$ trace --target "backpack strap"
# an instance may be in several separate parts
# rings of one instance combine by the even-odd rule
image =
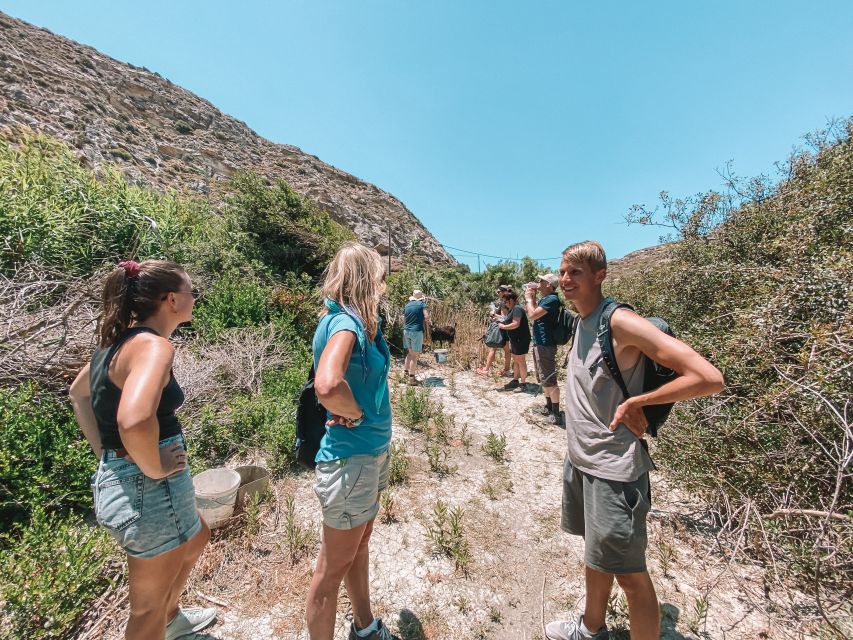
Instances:
[[[580,314],[576,313],[573,316],[570,331],[569,340],[572,344],[571,343],[571,348],[566,351],[562,366],[563,370],[567,368],[571,351],[574,347],[574,340],[576,333],[580,320]]]
[[[605,301],[604,306],[599,321],[597,337],[603,359],[615,382],[616,382],[626,399],[631,397],[617,364],[612,340],[611,321],[613,313],[620,308],[626,308],[633,311],[633,306],[626,303],[617,302],[613,297],[608,297]]]

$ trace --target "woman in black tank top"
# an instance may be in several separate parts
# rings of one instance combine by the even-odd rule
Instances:
[[[70,388],[71,403],[82,430],[100,462],[92,483],[97,520],[128,554],[130,615],[125,632],[127,640],[170,640],[196,632],[214,621],[215,609],[180,609],[177,604],[191,570],[209,539],[210,531],[197,512],[181,426],[175,413],[185,398],[171,371],[174,349],[167,339],[181,323],[191,320],[195,296],[187,273],[178,265],[169,261],[150,260],[140,263],[124,261],[107,277],[103,292],[103,311],[98,332],[99,344],[90,363],[81,371]]]

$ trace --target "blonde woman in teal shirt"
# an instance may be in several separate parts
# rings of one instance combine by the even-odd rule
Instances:
[[[333,640],[338,591],[343,580],[352,605],[353,619],[349,634],[349,640],[399,640],[372,614],[369,593],[369,542],[379,505],[379,494],[388,484],[388,449],[391,438],[391,410],[387,378],[390,366],[390,352],[379,327],[379,301],[385,290],[385,271],[378,252],[356,243],[346,243],[338,252],[328,267],[323,288],[324,308],[313,341],[316,394],[328,413],[327,428],[317,455],[315,492],[320,502],[323,515],[323,540],[307,599],[307,624],[311,640]]]

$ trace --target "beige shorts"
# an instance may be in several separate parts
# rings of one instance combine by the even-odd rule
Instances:
[[[537,372],[540,383],[543,387],[555,387],[558,383],[557,379],[556,366],[557,347],[553,345],[533,345],[536,357]]]
[[[315,482],[314,490],[321,504],[324,524],[332,528],[347,530],[360,526],[375,518],[379,510],[379,493],[388,487],[389,467],[389,456],[387,451],[378,455],[357,455],[327,462],[318,462],[315,471]]]

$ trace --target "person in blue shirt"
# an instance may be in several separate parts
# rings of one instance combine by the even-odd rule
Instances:
[[[418,384],[416,373],[418,357],[423,349],[425,329],[429,320],[429,315],[423,293],[416,288],[404,308],[404,328],[403,345],[407,352],[405,359],[404,369],[410,385],[414,386]]]
[[[315,492],[320,502],[323,519],[323,540],[307,597],[306,609],[307,625],[311,640],[333,640],[338,591],[343,580],[351,603],[353,616],[348,639],[398,640],[371,612],[369,588],[369,542],[379,507],[379,493],[388,486],[389,463],[388,452],[392,430],[392,418],[387,377],[390,366],[390,352],[381,331],[379,319],[379,301],[385,290],[385,272],[381,258],[376,251],[354,242],[343,245],[329,265],[323,287],[324,307],[313,341],[316,396],[328,412],[327,428],[316,457]]]
[[[529,319],[533,321],[533,347],[538,376],[544,392],[546,404],[539,412],[552,424],[559,425],[563,422],[560,410],[560,394],[557,379],[556,359],[557,353],[557,345],[554,339],[554,331],[562,305],[556,293],[560,281],[554,273],[540,274],[537,282],[528,283],[525,289],[525,309]],[[537,291],[541,297],[536,301]]]

